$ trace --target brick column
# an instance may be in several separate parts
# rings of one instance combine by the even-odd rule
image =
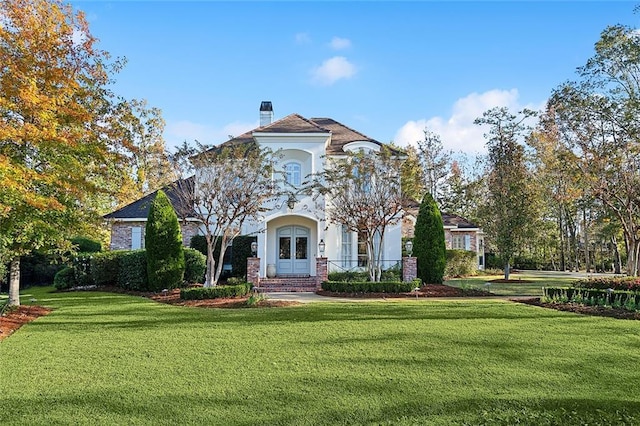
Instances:
[[[410,282],[417,278],[417,257],[402,257],[402,274],[403,282]]]
[[[247,282],[252,283],[255,287],[259,287],[260,281],[260,258],[254,257],[247,257]]]
[[[328,259],[325,257],[317,257],[316,260],[316,288],[321,289],[322,282],[328,280]]]

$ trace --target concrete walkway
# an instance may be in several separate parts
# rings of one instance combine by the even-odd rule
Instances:
[[[410,300],[406,298],[352,298],[332,297],[322,296],[312,292],[274,292],[272,293],[265,293],[268,299],[277,300],[295,301],[303,303],[318,302],[362,302],[379,301]],[[612,277],[617,275],[609,273],[605,274],[601,273],[594,273],[563,271],[520,270],[511,276],[515,278],[519,276],[527,276],[545,278],[584,278],[604,276]],[[530,298],[535,296],[498,296],[466,297],[456,297],[440,298],[436,297],[422,298],[418,300],[428,300],[432,301],[439,300],[475,300],[484,299],[488,300],[495,299],[502,299],[504,300]]]

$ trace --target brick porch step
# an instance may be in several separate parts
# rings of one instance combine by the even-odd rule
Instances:
[[[259,285],[257,289],[262,292],[314,292],[319,289],[316,285],[316,277],[281,277],[277,278],[268,278],[260,279]]]

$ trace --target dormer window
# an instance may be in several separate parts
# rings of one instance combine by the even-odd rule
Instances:
[[[290,162],[285,165],[285,176],[286,182],[290,185],[297,187],[301,185],[301,165],[296,162]]]

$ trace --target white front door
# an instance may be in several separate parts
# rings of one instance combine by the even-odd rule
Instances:
[[[308,228],[300,226],[286,226],[277,229],[277,275],[309,275],[310,268],[309,255],[309,249],[310,231]]]

